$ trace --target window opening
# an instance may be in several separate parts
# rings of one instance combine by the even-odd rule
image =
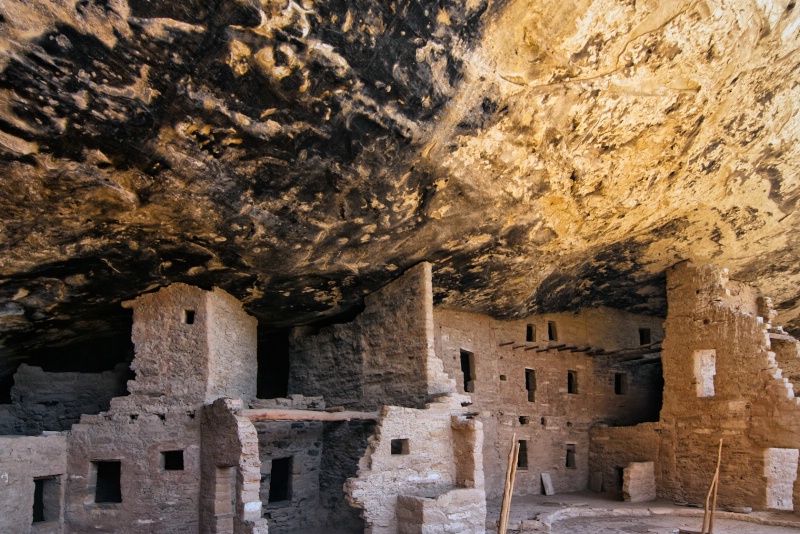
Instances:
[[[292,457],[285,458],[273,459],[271,462],[270,484],[268,502],[274,502],[287,501],[291,500],[291,487]]]
[[[548,340],[553,341],[557,341],[558,337],[557,334],[557,330],[556,323],[552,321],[548,321],[547,325],[548,327]]]
[[[527,324],[526,329],[526,341],[531,342],[536,341],[536,332],[535,325],[531,324]]]
[[[409,446],[408,439],[392,439],[390,444],[391,446],[391,455],[405,455],[409,454]]]
[[[646,345],[651,344],[651,328],[639,328],[639,345]]]
[[[183,450],[173,450],[171,451],[163,451],[161,454],[161,469],[165,471],[180,471],[184,470],[184,457]]]
[[[569,370],[567,377],[567,390],[569,394],[577,394],[578,390],[577,371]]]
[[[517,463],[517,468],[521,470],[528,470],[528,459],[527,440],[519,440],[519,453]]]
[[[525,387],[527,391],[527,398],[528,402],[535,402],[536,382],[536,377],[535,370],[531,369],[525,369]]]
[[[465,350],[461,350],[460,356],[461,358],[461,368],[464,380],[464,391],[468,393],[474,392],[474,382],[476,378],[475,371],[474,353]]]
[[[627,394],[628,385],[627,374],[625,373],[615,373],[614,378],[614,391],[616,395],[623,395]]]
[[[32,523],[55,521],[59,519],[60,513],[59,509],[60,505],[60,477],[44,477],[34,479],[34,489],[33,514]]]
[[[501,374],[499,377],[500,381],[507,381],[507,376],[505,374]]]
[[[190,325],[194,324],[195,320],[195,316],[196,314],[195,310],[187,309],[185,311],[184,309],[183,323],[186,324]]]
[[[693,354],[695,382],[697,397],[711,397],[715,396],[714,378],[716,373],[715,362],[716,364],[716,353],[715,349],[707,349],[705,350],[696,350]]]
[[[576,468],[576,448],[574,444],[566,444],[566,468]]]
[[[521,425],[526,425],[530,423],[530,417],[528,416],[519,416],[518,420]]]
[[[92,462],[95,470],[96,480],[95,503],[122,503],[120,482],[121,470],[121,461],[97,461]]]

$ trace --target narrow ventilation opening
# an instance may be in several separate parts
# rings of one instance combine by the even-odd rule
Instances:
[[[475,362],[473,353],[462,349],[460,353],[461,368],[463,375],[464,392],[470,393],[474,391],[474,382],[476,378],[475,373]]]
[[[95,503],[122,503],[120,480],[121,470],[121,461],[98,461],[93,463],[96,476]]]
[[[165,471],[184,471],[184,457],[183,450],[173,450],[171,451],[165,451],[161,453],[161,468]]]
[[[535,402],[536,382],[536,377],[535,370],[531,369],[525,369],[525,387],[527,391],[527,398],[528,402]]]
[[[391,450],[391,455],[405,455],[409,454],[409,443],[408,439],[392,439],[390,444]]]
[[[639,328],[639,345],[647,345],[652,343],[651,330],[650,328]]]
[[[628,378],[626,373],[615,373],[614,378],[614,391],[616,395],[623,395],[627,394],[628,386]]]
[[[293,461],[292,457],[285,458],[273,459],[271,463],[270,483],[268,503],[278,502],[291,500],[291,479],[292,465]]]
[[[536,332],[535,325],[531,324],[527,324],[526,329],[526,341],[531,342],[536,341]]]
[[[557,327],[555,322],[551,321],[550,320],[547,324],[548,330],[548,340],[553,341],[558,341]]]
[[[614,467],[614,479],[613,483],[615,488],[620,490],[623,488],[624,476],[624,467]]]
[[[566,467],[572,469],[576,468],[576,448],[574,444],[566,444]]]
[[[34,489],[33,514],[32,523],[37,523],[54,521],[58,521],[60,517],[60,477],[44,477],[34,479]]]
[[[527,440],[519,440],[519,453],[517,463],[517,468],[520,470],[528,470],[528,457]]]
[[[183,323],[186,324],[190,325],[194,324],[195,320],[196,314],[195,310],[187,309],[186,308],[183,312]]]
[[[578,394],[578,388],[577,371],[569,370],[567,376],[567,390],[569,394]]]

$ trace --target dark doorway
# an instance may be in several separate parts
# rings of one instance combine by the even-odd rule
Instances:
[[[120,478],[121,476],[121,461],[98,461],[93,463],[96,471],[96,486],[95,503],[122,503]]]
[[[464,392],[474,392],[474,380],[476,379],[475,372],[475,362],[473,353],[462,349],[460,353],[461,363],[461,369],[463,374]]]
[[[291,487],[292,457],[285,458],[273,459],[271,463],[270,485],[268,502],[291,501]]]

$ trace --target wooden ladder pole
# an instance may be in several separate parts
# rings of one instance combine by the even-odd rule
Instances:
[[[714,519],[717,501],[717,495],[719,483],[719,477],[721,462],[721,457],[723,440],[720,437],[718,456],[715,477],[713,496],[712,504],[710,512],[710,517],[708,534],[713,534]]]
[[[511,490],[513,484],[513,480],[516,463],[515,458],[517,450],[516,434],[513,433],[511,447],[509,454],[502,502],[501,506],[500,517],[498,524],[498,534],[505,534],[507,530],[508,514],[508,510],[510,510]]]
[[[703,521],[701,532],[701,534],[711,534],[713,527],[713,508],[711,508],[711,512],[709,515],[712,493],[714,496],[714,508],[716,505],[716,488],[718,483],[718,479],[721,459],[722,439],[720,439],[717,462],[716,468],[705,501]]]

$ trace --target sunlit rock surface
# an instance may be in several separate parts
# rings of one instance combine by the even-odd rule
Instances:
[[[240,298],[266,329],[318,320],[352,309],[368,294],[422,259],[433,262],[437,303],[503,317],[603,304],[639,312],[665,313],[663,269],[681,259],[730,267],[732,277],[757,284],[775,299],[781,323],[798,330],[800,273],[796,204],[799,197],[800,11],[792,0],[625,1],[621,0],[391,1],[7,0],[0,5],[0,164],[4,181],[0,196],[0,375],[7,375],[32,351],[51,346],[88,344],[128,332],[130,319],[119,302],[174,281],[223,288]]]

